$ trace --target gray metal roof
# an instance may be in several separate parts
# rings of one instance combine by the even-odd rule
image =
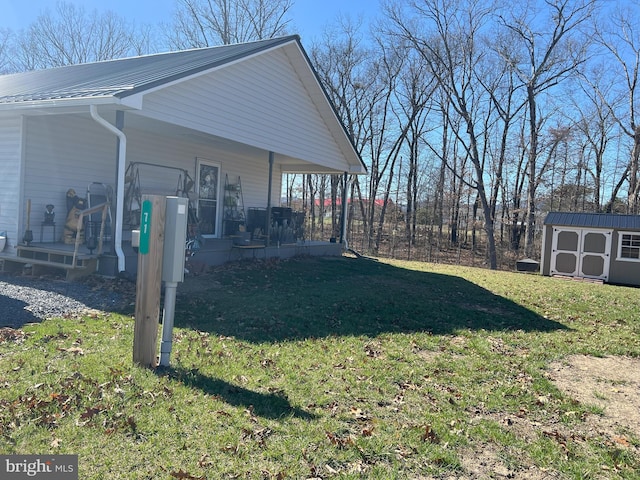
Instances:
[[[24,102],[38,102],[43,101],[111,96],[122,98],[231,62],[292,41],[299,41],[299,37],[294,35],[284,37],[247,43],[157,54],[92,63],[67,66],[43,70],[0,76],[0,104],[9,104],[18,105]]]
[[[640,230],[640,215],[628,215],[605,213],[588,213],[566,212],[549,212],[544,221],[544,225],[555,225],[577,227],[602,228],[607,228],[623,230]]]

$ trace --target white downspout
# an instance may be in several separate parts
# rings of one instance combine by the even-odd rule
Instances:
[[[118,271],[121,272],[125,271],[125,256],[122,247],[123,211],[126,156],[126,137],[123,132],[98,115],[97,109],[97,105],[90,105],[90,112],[91,116],[94,120],[117,136],[119,140],[118,163],[117,171],[118,170],[116,190],[116,208],[115,243],[114,247],[118,260]]]

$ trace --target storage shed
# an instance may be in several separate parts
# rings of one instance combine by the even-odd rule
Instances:
[[[541,274],[601,280],[608,283],[640,286],[640,215],[601,214],[595,213],[550,212],[546,217],[544,222],[541,261]]]

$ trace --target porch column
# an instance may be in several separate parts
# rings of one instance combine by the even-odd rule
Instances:
[[[268,187],[267,209],[266,214],[266,246],[270,246],[271,224],[271,210],[272,206],[271,202],[272,194],[272,181],[274,158],[274,152],[270,151],[269,154],[269,164]]]
[[[348,173],[344,172],[343,174],[344,188],[343,188],[341,212],[341,232],[340,243],[343,244],[343,248],[344,250],[348,249],[347,235],[348,219],[348,191],[350,187],[350,183]]]

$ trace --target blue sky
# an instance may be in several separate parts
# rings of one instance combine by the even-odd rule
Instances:
[[[339,14],[347,15],[355,19],[361,15],[365,18],[372,16],[378,4],[378,0],[295,0],[292,15],[292,21],[297,26],[302,38],[303,43],[307,43],[320,35],[325,25],[333,22]],[[143,23],[156,24],[162,21],[169,21],[175,4],[174,0],[65,0],[72,4],[84,6],[88,10],[112,10],[129,19],[135,19],[137,23]],[[55,10],[56,0],[0,0],[0,27],[17,30],[26,26],[34,20],[38,14],[47,8]]]

